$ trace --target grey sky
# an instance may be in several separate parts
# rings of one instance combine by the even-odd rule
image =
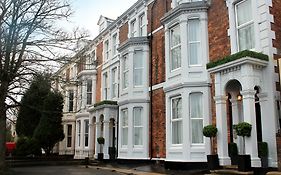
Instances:
[[[75,12],[74,15],[70,18],[71,24],[67,24],[66,26],[70,28],[77,27],[81,27],[87,29],[90,33],[92,38],[98,35],[98,28],[97,23],[100,16],[101,15],[114,19],[115,19],[128,9],[130,6],[134,4],[137,0],[71,0],[72,2],[73,8]]]

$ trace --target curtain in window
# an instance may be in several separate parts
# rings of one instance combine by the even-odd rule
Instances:
[[[191,123],[192,143],[203,143],[203,132],[202,134],[203,128],[203,120],[202,103],[202,93],[194,93],[190,94],[190,111]]]
[[[127,110],[123,110],[122,113],[122,145],[127,145],[128,143],[128,110],[126,109]]]
[[[238,34],[238,38],[239,50],[253,49],[255,47],[254,28],[253,17],[252,13],[251,0],[246,0],[236,4],[236,19]]]
[[[192,19],[188,21],[188,33],[189,51],[189,64],[192,65],[197,65],[201,62],[199,62],[200,38],[200,26],[199,28],[200,23],[199,19]]]
[[[134,145],[142,145],[143,143],[142,128],[142,108],[134,108]]]
[[[134,70],[133,74],[134,80],[134,86],[141,86],[143,83],[143,55],[142,51],[135,51],[133,62],[133,66]]]

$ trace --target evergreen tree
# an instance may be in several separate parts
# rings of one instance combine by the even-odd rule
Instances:
[[[39,143],[42,148],[43,148],[47,155],[51,152],[55,144],[60,141],[64,139],[64,136],[62,123],[62,119],[63,113],[62,115],[63,107],[63,96],[58,92],[53,92],[51,91],[46,97],[44,101],[43,110],[42,116],[38,125],[34,133],[34,137]]]
[[[32,137],[41,117],[41,113],[43,105],[44,100],[50,91],[51,87],[50,78],[49,80],[49,75],[38,75],[36,76],[35,76],[30,87],[25,93],[22,99],[17,120],[16,127],[17,134],[20,136],[23,136],[31,138]]]

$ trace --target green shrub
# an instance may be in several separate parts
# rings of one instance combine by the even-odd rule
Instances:
[[[203,130],[203,135],[206,137],[211,137],[209,138],[214,137],[215,137],[217,133],[217,131],[218,131],[216,127],[212,125],[208,125],[204,127]]]
[[[263,157],[267,157],[268,155],[268,146],[267,142],[259,142],[258,145],[258,155],[260,158]]]
[[[242,122],[236,125],[233,125],[233,127],[236,131],[237,135],[239,136],[246,137],[244,136],[249,137],[251,136],[252,125],[246,122]]]
[[[14,152],[15,155],[18,156],[26,156],[31,155],[38,156],[42,154],[41,152],[41,148],[37,140],[36,140],[32,138],[25,137],[21,137],[17,140],[16,144],[16,148]]]
[[[206,65],[207,69],[208,69],[224,64],[237,60],[241,58],[248,57],[250,57],[266,61],[270,60],[269,59],[268,55],[267,55],[260,53],[252,51],[246,50],[239,52],[225,57],[217,60],[218,61],[211,62]]]
[[[229,143],[228,146],[228,152],[230,157],[235,156],[239,155],[238,154],[238,148],[236,143]]]
[[[105,143],[105,139],[103,137],[99,137],[98,136],[97,141],[99,144],[104,144]]]

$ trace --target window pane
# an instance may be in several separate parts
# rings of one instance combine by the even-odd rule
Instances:
[[[140,128],[134,128],[134,145],[142,145],[143,140],[142,137],[142,127],[138,127]]]
[[[200,93],[194,93],[190,95],[190,106],[191,118],[203,118],[202,115],[202,94]]]
[[[172,65],[172,70],[177,68],[181,67],[181,48],[180,46],[171,50],[172,63],[171,67]]]
[[[176,121],[172,122],[172,144],[181,144],[182,142],[182,121]]]
[[[177,26],[172,29],[171,30],[171,45],[172,47],[177,45],[181,43],[180,36],[180,30],[179,26]]]
[[[189,20],[188,23],[188,35],[189,41],[198,41],[200,37],[199,34],[200,36],[199,20],[200,19],[191,19],[193,20]]]
[[[238,26],[239,26],[252,20],[252,15],[251,0],[247,0],[241,3],[237,4],[237,14]]]
[[[69,107],[68,105],[69,109],[69,112],[72,112],[73,110],[74,102],[73,104],[74,96],[74,92],[75,91],[71,90],[69,92]]]
[[[255,47],[254,30],[254,25],[252,24],[249,25],[239,29],[238,31],[239,39],[239,50],[253,49]]]
[[[193,19],[188,21],[188,40],[189,46],[188,44],[189,60],[189,64],[192,65],[196,65],[200,63],[199,60],[200,35],[200,26],[199,19]]]
[[[134,108],[134,126],[142,126],[142,108]]]
[[[123,128],[122,141],[122,145],[127,145],[128,143],[128,128]]]
[[[198,43],[191,43],[189,46],[189,53],[190,61],[190,65],[194,65],[199,64],[198,60],[199,56],[199,48],[200,44]]]
[[[181,118],[182,99],[180,98],[175,98],[177,99],[172,99],[172,119],[176,119]]]
[[[203,143],[203,120],[201,119],[193,119],[191,123],[192,127],[192,143]]]
[[[142,80],[143,78],[142,71],[143,73],[143,55],[142,51],[135,51],[133,62],[133,66],[134,72],[133,71],[134,84],[135,86],[139,86],[143,84]]]

